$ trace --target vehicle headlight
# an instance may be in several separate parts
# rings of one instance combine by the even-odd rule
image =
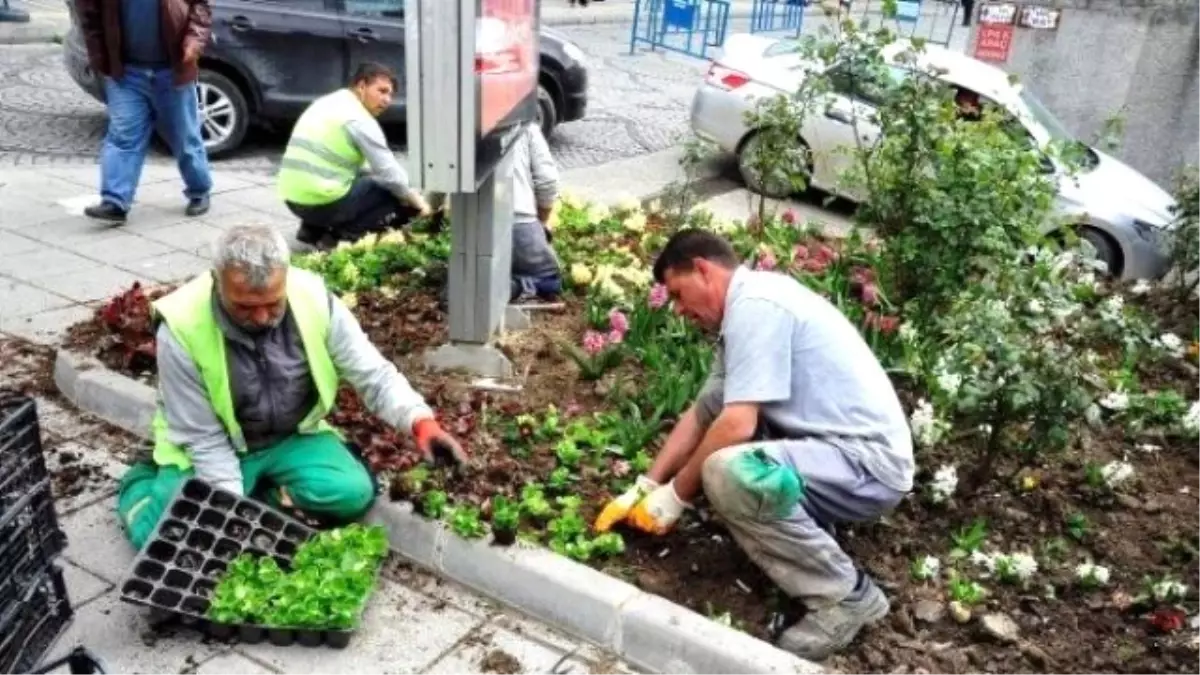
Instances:
[[[586,61],[586,56],[582,49],[572,42],[564,42],[563,50],[566,55],[573,60],[579,62],[582,66]]]

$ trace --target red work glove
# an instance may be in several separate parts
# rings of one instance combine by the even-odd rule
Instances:
[[[435,420],[430,418],[423,418],[414,423],[412,431],[418,449],[422,454],[426,461],[431,462],[436,466],[453,466],[465,464],[468,460],[466,453],[455,439],[441,428]]]

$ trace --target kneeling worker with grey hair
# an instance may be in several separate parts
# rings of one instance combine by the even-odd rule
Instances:
[[[343,378],[355,388],[369,409],[385,421],[414,435],[418,449],[430,460],[435,453],[461,463],[467,458],[458,443],[438,425],[430,408],[399,371],[373,345],[347,307],[329,291],[319,276],[289,265],[289,247],[281,235],[269,227],[252,226],[229,229],[217,242],[212,268],[153,304],[157,343],[158,407],[153,422],[153,460],[133,465],[121,479],[117,511],[133,545],[142,547],[181,484],[193,475],[227,490],[337,521],[350,521],[366,513],[376,492],[369,472],[324,420],[334,406],[339,384]]]

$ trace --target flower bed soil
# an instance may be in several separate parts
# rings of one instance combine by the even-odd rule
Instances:
[[[1195,613],[1195,590],[1200,580],[1196,554],[1198,461],[1195,446],[1148,432],[1140,439],[1128,439],[1120,429],[1107,429],[1076,444],[1066,458],[993,483],[947,507],[931,507],[913,495],[883,522],[838,530],[843,545],[888,591],[894,611],[827,665],[850,672],[1193,672],[1198,658],[1195,627],[1165,634],[1151,619],[1153,607],[1132,604],[1145,578],[1171,575],[1189,585],[1189,613]],[[535,447],[526,458],[513,457],[500,439],[499,425],[510,417],[556,405],[565,421],[605,409],[605,394],[615,380],[580,381],[576,367],[556,345],[575,339],[585,328],[581,306],[571,301],[561,313],[536,313],[533,329],[504,336],[499,345],[510,356],[525,387],[517,395],[469,389],[462,374],[426,372],[420,362],[422,351],[446,340],[445,318],[431,291],[409,290],[390,298],[374,293],[359,293],[355,310],[370,337],[435,408],[444,426],[463,439],[474,460],[459,475],[434,477],[454,502],[479,505],[486,516],[491,496],[518,496],[522,485],[543,481],[557,463],[551,447]],[[801,615],[735,545],[720,524],[708,518],[701,501],[697,514],[667,536],[656,538],[625,532],[626,554],[594,565],[641,587],[769,640],[774,628]],[[944,557],[951,547],[950,535],[980,517],[988,519],[988,549],[1034,551],[1043,566],[1026,589],[988,582],[989,597],[963,625],[948,616],[943,587],[910,580],[910,561],[925,555]],[[376,470],[391,475],[417,464],[412,443],[365,411],[352,391],[342,390],[334,420],[361,447]],[[1090,490],[1084,480],[1084,463],[1122,459],[1136,443],[1156,443],[1162,449],[1138,456],[1138,487],[1116,495]],[[145,365],[133,370],[114,348],[98,318],[72,329],[71,344],[129,375],[145,377]],[[582,515],[590,520],[612,493],[604,472],[585,467],[572,491],[583,499]],[[1182,361],[1177,368],[1164,368],[1147,384],[1197,397],[1195,367]],[[1106,588],[1084,594],[1074,583],[1074,567],[1087,559],[1110,568],[1113,579]],[[934,468],[969,451],[961,440],[920,456],[918,483],[927,482]],[[1016,639],[989,634],[980,618],[986,614],[1005,614],[1020,628]],[[1065,519],[1082,512],[1091,524],[1081,542],[1068,537]],[[396,485],[391,497],[406,497]]]

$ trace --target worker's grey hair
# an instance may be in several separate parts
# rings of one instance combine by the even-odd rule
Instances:
[[[266,286],[273,272],[287,267],[290,259],[290,253],[287,241],[278,231],[267,225],[250,225],[230,228],[221,235],[214,246],[213,261],[213,269],[219,273],[226,270],[235,269],[245,275],[248,283],[255,289],[261,289]]]

